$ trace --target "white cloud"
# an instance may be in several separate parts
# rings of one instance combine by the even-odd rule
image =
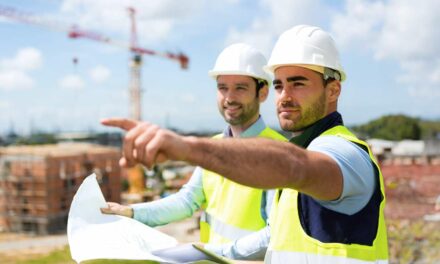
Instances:
[[[438,54],[440,54],[440,28],[434,25],[440,24],[440,17],[438,13],[440,2],[435,0],[428,0],[415,2],[410,0],[370,1],[361,1],[347,0],[345,11],[335,16],[332,23],[332,28],[336,39],[344,46],[358,49],[369,50],[377,60],[389,59],[398,62],[401,71],[395,80],[407,87],[410,95],[425,98],[429,96],[439,96],[438,88],[440,84],[440,61]]]
[[[266,0],[262,0],[258,3],[264,11],[264,15],[260,15],[255,18],[247,29],[240,30],[235,27],[230,28],[226,41],[226,45],[238,42],[245,42],[258,48],[267,55],[269,55],[274,41],[282,32],[298,24],[305,24],[310,23],[315,24],[319,20],[321,16],[327,16],[327,10],[319,0],[282,0],[276,1]]]
[[[29,71],[37,69],[41,67],[42,63],[42,54],[37,48],[28,47],[19,50],[16,55],[12,58],[2,59],[0,63],[2,69],[14,69],[22,71]]]
[[[379,30],[384,18],[386,7],[384,3],[380,1],[375,2],[363,0],[347,0],[344,13],[336,14],[332,19],[332,34],[337,42],[339,48],[348,48],[351,46],[359,45],[359,47],[370,47],[374,44],[373,40],[377,38],[380,32]],[[365,45],[366,42],[370,45]]]
[[[438,44],[440,40],[440,29],[434,25],[440,24],[440,16],[437,15],[440,8],[440,2],[436,0],[428,0],[420,1],[415,5],[414,1],[408,0],[391,0],[387,6],[386,14],[383,27],[380,33],[380,37],[376,54],[380,58],[394,58],[406,60],[421,59],[431,59],[433,54],[438,54],[440,47]]]
[[[59,82],[60,87],[64,89],[73,90],[79,90],[83,88],[84,88],[85,84],[82,78],[78,75],[73,74],[69,74],[69,75],[64,76]]]
[[[106,67],[101,65],[99,65],[89,71],[89,75],[91,79],[95,82],[99,84],[103,83],[108,80],[111,74],[110,70]]]
[[[4,70],[0,71],[0,89],[5,90],[17,90],[30,89],[34,87],[34,80],[25,72],[17,70]]]
[[[11,58],[6,58],[0,59],[0,89],[5,90],[13,90],[30,89],[34,87],[35,81],[28,73],[37,69],[41,68],[43,61],[42,54],[38,49],[30,47],[26,47],[28,48],[23,48],[17,51],[16,55]]]
[[[86,29],[99,30],[104,29],[111,32],[121,34],[127,38],[130,31],[130,21],[127,7],[134,7],[136,11],[137,32],[141,42],[153,42],[166,39],[177,24],[190,18],[198,11],[206,0],[184,0],[177,2],[173,0],[157,0],[141,1],[119,0],[96,0],[92,1],[84,0],[64,0],[61,6],[61,13],[77,16],[77,23],[82,27]]]

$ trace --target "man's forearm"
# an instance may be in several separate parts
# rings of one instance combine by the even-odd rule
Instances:
[[[150,226],[155,226],[162,225],[189,217],[199,208],[205,200],[205,197],[203,192],[202,177],[202,172],[200,168],[196,168],[188,183],[183,186],[178,192],[158,201],[147,203],[135,204],[131,206],[134,208],[134,218]]]
[[[186,138],[189,150],[185,159],[189,162],[216,172],[238,183],[252,187],[265,189],[292,188],[320,200],[333,200],[338,198],[342,191],[342,174],[338,165],[333,159],[324,154],[305,150],[290,143],[271,140],[261,138],[212,140],[204,138]]]
[[[258,138],[236,140],[236,139],[213,140],[201,138],[190,138],[188,140],[191,150],[187,158],[187,161],[218,173],[236,182],[253,187],[268,189],[288,187],[294,187],[296,183],[301,182],[303,164],[306,159],[305,151],[288,143]]]
[[[198,207],[193,203],[188,202],[183,199],[182,195],[175,194],[160,200],[148,203],[138,204],[133,204],[134,218],[139,221],[152,227],[163,225],[176,221],[184,219],[191,216]]]

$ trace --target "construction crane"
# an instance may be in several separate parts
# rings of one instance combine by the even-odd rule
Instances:
[[[126,8],[129,12],[131,23],[131,39],[130,43],[114,41],[108,38],[93,32],[85,31],[81,30],[76,27],[71,28],[68,32],[69,38],[85,38],[102,42],[122,47],[130,50],[133,54],[132,60],[130,64],[130,78],[129,93],[130,91],[131,118],[137,120],[141,120],[141,81],[140,77],[141,73],[142,55],[154,55],[177,61],[182,69],[188,69],[189,58],[182,53],[175,54],[169,52],[163,53],[150,50],[138,46],[135,15],[136,11],[133,7]]]
[[[142,55],[158,56],[178,62],[182,69],[188,69],[189,58],[182,53],[159,52],[143,48],[138,45],[137,39],[135,15],[135,9],[131,7],[128,8],[131,22],[131,41],[129,42],[120,41],[111,39],[98,33],[81,29],[77,25],[68,26],[50,21],[44,19],[31,13],[23,12],[11,7],[0,5],[0,16],[10,19],[10,20],[27,24],[36,25],[56,31],[67,32],[69,37],[74,39],[79,38],[83,38],[105,43],[132,51],[133,55],[130,65],[130,83],[129,87],[130,97],[130,104],[131,108],[130,113],[131,118],[137,120],[141,120],[141,79],[140,79],[142,60]]]
[[[131,27],[131,33],[130,42],[119,41],[111,39],[95,32],[84,30],[75,25],[71,26],[66,26],[52,21],[48,21],[38,16],[28,13],[20,11],[14,8],[0,5],[0,16],[5,17],[13,21],[39,26],[57,31],[67,32],[69,37],[74,39],[79,38],[84,38],[124,48],[132,52],[133,54],[130,64],[130,83],[129,87],[130,107],[130,115],[132,119],[141,120],[141,75],[142,55],[149,55],[162,57],[168,59],[173,60],[179,63],[182,69],[187,69],[189,61],[188,57],[182,53],[175,54],[168,52],[159,52],[143,48],[138,45],[136,28],[135,9],[131,7],[127,8],[130,17]],[[139,196],[144,190],[145,185],[143,168],[139,165],[132,168],[128,169],[127,174],[130,187],[129,193],[138,197],[132,199],[136,203]]]

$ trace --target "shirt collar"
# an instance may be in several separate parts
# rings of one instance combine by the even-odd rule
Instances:
[[[266,125],[261,115],[260,115],[257,121],[250,126],[249,128],[242,132],[239,136],[240,138],[255,137],[259,135],[266,127]],[[223,137],[232,137],[232,133],[229,125],[223,132]]]

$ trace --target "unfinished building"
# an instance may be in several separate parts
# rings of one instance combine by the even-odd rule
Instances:
[[[72,199],[84,178],[92,173],[96,173],[97,177],[106,200],[119,202],[121,189],[120,178],[120,168],[118,164],[120,153],[118,148],[82,143],[65,143],[53,145],[21,146],[15,146],[0,148],[0,228],[5,231],[18,232],[29,232],[37,234],[49,234],[66,230],[69,209]]]

